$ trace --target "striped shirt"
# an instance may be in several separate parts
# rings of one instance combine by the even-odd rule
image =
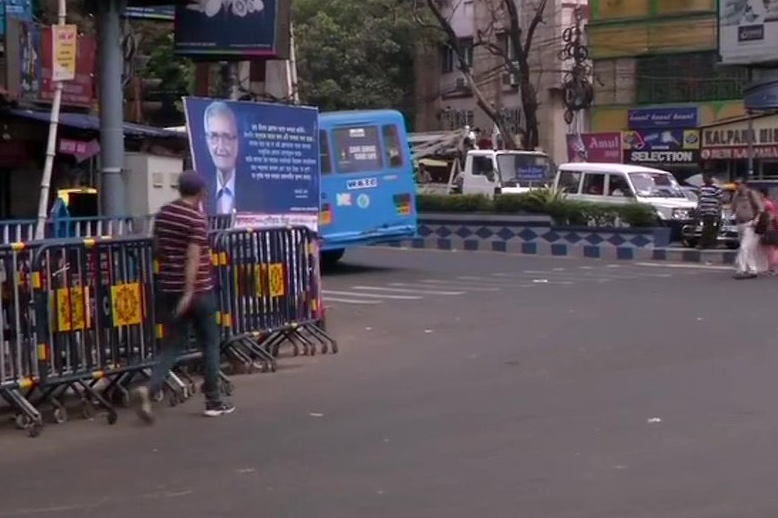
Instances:
[[[202,293],[213,289],[213,274],[209,247],[207,218],[201,211],[181,200],[177,200],[162,207],[155,219],[153,234],[156,247],[156,257],[159,263],[158,284],[161,291],[167,293],[183,293],[185,286],[185,269],[187,250],[190,243],[200,245],[200,260],[195,285],[195,292]]]
[[[698,203],[698,211],[701,216],[719,216],[721,209],[722,195],[722,191],[718,186],[712,185],[705,185],[700,188]]]

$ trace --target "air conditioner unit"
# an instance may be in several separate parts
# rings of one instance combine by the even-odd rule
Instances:
[[[519,85],[518,75],[510,73],[504,73],[502,77],[502,81],[504,86],[515,87]]]

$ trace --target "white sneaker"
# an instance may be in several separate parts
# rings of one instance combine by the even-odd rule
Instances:
[[[142,386],[135,389],[134,393],[137,403],[136,411],[140,419],[149,424],[153,423],[154,419],[149,389],[145,386]]]

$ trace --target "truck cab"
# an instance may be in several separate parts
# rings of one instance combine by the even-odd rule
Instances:
[[[546,184],[552,180],[554,174],[552,162],[548,155],[539,151],[520,151],[512,150],[500,151],[475,149],[467,152],[464,168],[460,176],[461,182],[461,193],[466,194],[479,194],[490,196],[497,194],[521,193]]]

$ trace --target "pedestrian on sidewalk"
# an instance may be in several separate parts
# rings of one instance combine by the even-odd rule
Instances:
[[[721,221],[722,201],[722,191],[714,182],[714,177],[710,174],[706,174],[704,178],[704,184],[700,189],[697,207],[697,212],[702,224],[702,230],[698,248],[703,249],[715,248],[717,244]]]
[[[764,206],[764,211],[767,217],[767,227],[764,233],[760,237],[760,241],[767,257],[768,270],[769,274],[775,276],[778,272],[778,209],[775,202],[770,198],[769,189],[763,188],[759,190]]]
[[[194,329],[194,336],[203,355],[204,373],[205,416],[214,417],[234,412],[235,407],[221,397],[219,388],[220,354],[219,333],[216,317],[217,309],[208,237],[208,221],[201,208],[207,194],[207,185],[204,179],[194,171],[186,171],[179,178],[179,199],[162,207],[155,219],[153,231],[154,251],[159,267],[157,279],[157,298],[158,314],[164,326],[164,339],[148,385],[137,388],[138,414],[146,422],[153,422],[151,396],[162,390],[165,380],[190,341],[190,329]]]
[[[732,199],[732,209],[737,225],[740,241],[740,245],[736,260],[736,279],[751,279],[756,277],[767,270],[766,257],[760,244],[759,237],[755,231],[755,227],[764,209],[761,197],[747,185],[744,180],[740,179],[736,181],[736,190]]]

